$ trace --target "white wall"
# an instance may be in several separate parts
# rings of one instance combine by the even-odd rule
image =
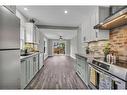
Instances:
[[[86,54],[85,51],[86,45],[87,47],[87,42],[94,40],[96,38],[95,35],[96,30],[92,28],[97,24],[98,24],[97,20],[98,16],[98,6],[92,6],[91,9],[89,9],[87,14],[84,16],[84,20],[83,21],[79,27],[79,28],[78,32],[77,37],[78,35],[77,40],[78,38],[77,43],[77,49],[78,47],[77,52],[82,54]],[[85,37],[85,41],[84,39]]]
[[[45,36],[41,30],[40,31],[40,40],[39,51],[42,52],[44,53],[44,60],[48,57],[48,40],[46,36]],[[45,54],[44,52],[44,40],[46,43],[46,49]]]
[[[75,55],[77,52],[77,36],[73,37],[70,41],[70,56],[75,59],[76,58]]]

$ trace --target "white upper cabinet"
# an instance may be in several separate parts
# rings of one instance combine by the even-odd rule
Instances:
[[[98,20],[96,24],[95,25],[103,21],[105,20],[103,19],[106,19],[109,15],[109,7],[98,7]],[[96,30],[98,34],[97,35],[97,40],[102,40],[109,39],[109,30],[102,30],[94,29]]]
[[[26,42],[35,43],[39,43],[39,29],[32,23],[26,23]]]
[[[26,23],[26,42],[30,42],[33,43],[34,41],[34,27],[33,23]]]
[[[83,40],[82,38],[83,42],[88,42],[96,40],[96,34],[97,30],[96,30],[92,27],[98,23],[98,7],[91,7],[93,8],[87,11],[89,12],[85,15],[87,16],[85,17],[83,22],[81,26],[81,33]]]
[[[82,38],[81,36],[83,42],[87,42],[100,40],[104,40],[109,39],[109,31],[107,30],[102,30],[94,29],[94,26],[98,24],[98,23],[102,21],[107,17],[109,16],[109,8],[107,7],[101,7],[95,6],[97,7],[94,7],[90,10],[88,11],[87,15],[84,20],[84,21],[80,27],[81,27],[81,34]]]
[[[40,35],[39,37],[40,33],[40,32],[38,28],[36,26],[35,36],[36,34],[35,39],[35,43],[39,43],[37,44],[41,43],[39,41],[40,39]]]

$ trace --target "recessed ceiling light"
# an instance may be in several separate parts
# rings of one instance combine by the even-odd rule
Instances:
[[[66,10],[63,12],[66,14],[69,12]]]
[[[29,8],[24,8],[25,11],[29,10],[27,9]]]

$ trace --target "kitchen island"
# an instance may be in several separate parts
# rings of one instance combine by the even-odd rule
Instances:
[[[109,63],[103,61],[103,57],[97,57],[88,55],[80,54],[76,54],[76,60],[77,60],[75,68],[77,73],[79,76],[88,87],[92,89],[126,89],[127,79],[127,69],[125,68],[123,68],[113,64],[109,64]],[[85,70],[78,70],[80,65],[82,69],[83,66],[84,67],[83,69]],[[81,76],[86,76],[85,78]],[[78,64],[79,66],[77,66]]]

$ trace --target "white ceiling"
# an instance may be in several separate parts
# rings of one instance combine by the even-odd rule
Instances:
[[[87,13],[91,11],[95,6],[17,6],[17,9],[21,12],[27,17],[32,18],[36,18],[38,20],[37,24],[46,25],[64,26],[79,26],[84,19],[84,18],[87,14]],[[68,14],[64,14],[64,10],[67,10],[68,12]],[[28,8],[28,11],[25,11],[24,9],[25,7]]]
[[[77,31],[75,30],[65,30],[51,29],[40,29],[40,31],[44,33],[45,36],[49,39],[59,39],[60,37],[61,35],[63,39],[71,39],[77,35]]]

